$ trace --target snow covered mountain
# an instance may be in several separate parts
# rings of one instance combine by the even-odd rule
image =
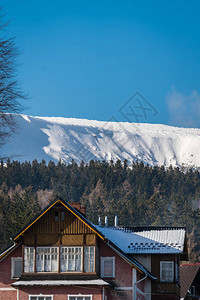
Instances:
[[[1,156],[5,156],[20,161],[31,161],[36,158],[40,162],[43,158],[47,161],[52,160],[56,162],[60,159],[65,162],[70,162],[73,158],[78,164],[83,160],[88,163],[91,159],[108,161],[120,159],[122,160],[127,159],[129,163],[137,159],[151,165],[168,165],[179,166],[183,165],[186,167],[191,166],[200,167],[200,129],[180,128],[163,125],[107,122],[67,118],[41,117],[35,117],[24,115],[16,115],[17,122],[19,126],[18,133],[12,136],[9,142],[1,148]]]

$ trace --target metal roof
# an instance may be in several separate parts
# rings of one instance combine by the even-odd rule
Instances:
[[[135,232],[133,228],[129,229],[126,228],[112,227],[95,226],[98,230],[118,247],[126,254],[171,254],[169,253],[176,254],[174,253],[180,254],[184,252],[185,236],[187,230],[183,227],[169,227],[165,228],[159,227],[154,228],[149,227],[141,228],[137,227]]]

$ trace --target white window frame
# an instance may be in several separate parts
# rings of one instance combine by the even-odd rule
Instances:
[[[37,247],[36,248],[35,258],[36,262],[36,268],[35,272],[38,273],[58,273],[59,269],[59,247],[45,246],[39,246]],[[45,249],[50,249],[48,248],[53,249],[54,247],[54,249],[56,248],[57,249],[57,253],[56,254],[52,254],[50,250],[50,253],[48,254],[42,254],[44,256],[45,255],[50,255],[50,263],[52,266],[52,255],[57,255],[57,271],[46,271],[44,270],[45,258],[43,257],[43,270],[41,271],[37,271],[37,255],[42,255],[40,254],[37,254],[37,250],[40,248]]]
[[[95,266],[96,258],[95,260],[96,256],[96,247],[94,246],[85,246],[84,249],[84,259],[83,257],[84,261],[84,272],[87,273],[94,273],[96,268]],[[86,254],[85,249],[88,248],[89,248],[89,268],[91,267],[91,263],[92,259],[90,258],[91,254],[91,248],[95,249],[94,250],[94,263],[93,261],[94,265],[94,269],[95,270],[86,272],[85,269],[85,256]]]
[[[22,257],[11,257],[11,279],[16,279],[20,278],[18,277],[13,276],[15,275],[15,261],[20,261],[22,263],[23,262]],[[23,271],[23,266],[22,268],[22,273]]]
[[[51,297],[51,300],[53,300],[53,295],[46,295],[41,294],[37,295],[29,295],[29,300],[32,298],[30,297],[36,297],[36,300],[38,300],[39,297],[44,297],[44,298],[44,300],[47,300],[45,298],[47,297]]]
[[[102,277],[111,278],[115,278],[115,257],[101,257],[101,275]],[[111,261],[111,259],[113,263],[113,267],[112,276],[106,276],[104,273],[104,262],[107,261]]]
[[[64,247],[60,247],[60,273],[82,273],[83,271],[83,246],[62,246]],[[62,255],[62,250],[63,248],[67,249],[71,248],[69,249],[75,248],[73,249],[77,248],[81,248],[81,270],[79,271],[80,270],[76,271],[77,270],[71,271],[73,270],[67,271],[69,270],[65,271],[61,271]],[[76,255],[75,251],[74,254],[70,254],[68,253],[64,254],[67,255],[67,268],[68,270],[68,265],[69,255]],[[76,263],[76,260],[75,261]]]
[[[174,282],[174,261],[160,261],[160,281],[163,282]],[[171,275],[171,280],[166,280],[162,279],[162,272],[163,268],[162,265],[165,264],[167,263],[172,265],[172,275],[171,273],[172,277]]]
[[[24,259],[23,272],[26,273],[34,273],[35,271],[35,248],[33,247],[24,247]],[[33,268],[33,272],[30,272],[30,267],[28,272],[25,271],[25,250],[29,248],[29,249],[33,249],[33,261],[34,265]]]
[[[70,300],[70,297],[83,297],[83,299],[84,300],[86,300],[84,298],[86,297],[90,297],[90,300],[92,300],[92,297],[94,296],[90,295],[84,295],[80,294],[72,295],[72,294],[67,296],[69,297],[66,299]],[[76,298],[75,300],[77,300]]]

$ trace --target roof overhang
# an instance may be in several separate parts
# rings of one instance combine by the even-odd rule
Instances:
[[[102,279],[95,279],[93,280],[36,280],[24,281],[20,280],[12,284],[12,286],[16,287],[21,286],[107,286],[111,285]]]

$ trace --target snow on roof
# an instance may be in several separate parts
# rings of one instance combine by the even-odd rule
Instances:
[[[186,228],[170,227],[166,228],[158,227],[133,228],[129,229],[116,227],[107,227],[99,226],[95,225],[96,228],[113,243],[122,250],[125,254],[146,254],[167,253],[165,254],[174,253],[183,253],[184,249],[185,236]]]
[[[101,286],[104,285],[108,285],[110,284],[101,279],[97,279],[93,280],[32,280],[26,281],[20,280],[12,284],[14,286],[69,286],[74,285],[72,286],[79,285],[97,285]]]

